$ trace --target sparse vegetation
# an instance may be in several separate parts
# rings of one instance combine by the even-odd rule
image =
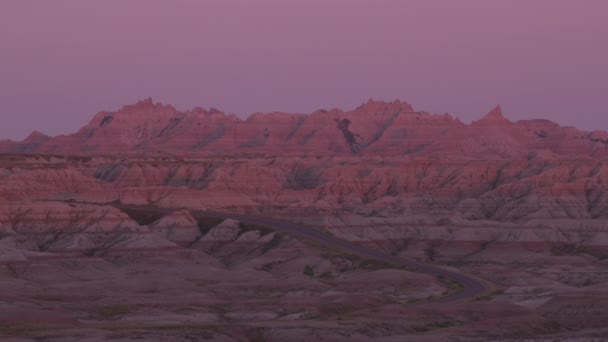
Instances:
[[[286,179],[285,188],[295,190],[308,190],[313,189],[317,187],[322,184],[322,170],[317,167],[308,167],[298,164],[291,168],[290,172],[286,175]]]
[[[22,264],[19,264],[15,262],[7,262],[5,266],[8,271],[12,277],[17,278],[21,278],[25,273],[29,267],[30,265],[26,263]]]
[[[91,247],[86,249],[83,254],[90,257],[95,256],[101,257],[107,255],[111,249],[129,240],[132,236],[132,231],[126,227],[116,226],[109,230],[97,229],[87,234],[87,236],[92,245]]]
[[[303,272],[303,274],[304,274],[310,277],[314,277],[315,276],[314,269],[311,265],[305,265]]]
[[[446,291],[442,294],[443,296],[458,293],[464,290],[464,289],[463,285],[457,282],[440,275],[441,276],[437,276],[437,278],[440,282],[446,286]]]
[[[175,188],[167,186],[163,186],[147,190],[145,193],[146,203],[151,206],[157,206],[163,200],[169,197],[175,192]]]
[[[443,246],[444,242],[443,240],[437,239],[433,239],[426,242],[426,245],[424,249],[424,253],[428,260],[432,262],[436,261],[439,257],[441,254],[439,250],[441,246]]]
[[[131,312],[132,310],[130,306],[126,304],[115,304],[111,305],[107,305],[100,308],[95,312],[96,317],[101,320],[111,320],[119,318]]]
[[[250,329],[247,335],[248,339],[249,342],[266,342],[267,340],[264,334],[264,332],[262,328],[252,328],[254,329]]]
[[[123,172],[127,166],[122,163],[114,163],[116,164],[111,164],[100,166],[95,172],[94,176],[98,179],[111,183],[118,179]]]
[[[327,280],[335,278],[334,277],[334,275],[330,272],[324,272],[318,276],[321,277],[319,278],[325,279]]]
[[[449,321],[440,321],[436,322],[419,325],[415,325],[411,326],[411,329],[415,332],[421,333],[426,332],[428,332],[437,329],[443,329],[451,327],[457,325],[456,323]]]

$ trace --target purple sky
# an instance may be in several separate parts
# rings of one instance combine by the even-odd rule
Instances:
[[[225,1],[165,0],[41,1],[7,0],[0,3],[0,138],[24,138],[32,129],[52,134],[73,132],[100,110],[112,110],[149,96],[182,109],[198,106],[215,107],[244,116],[257,111],[309,112],[322,108],[352,109],[369,98],[392,100],[398,98],[412,103],[415,108],[440,113],[448,112],[466,121],[476,119],[500,102],[509,119],[546,118],[587,129],[608,129],[608,0],[520,0],[498,1],[476,0],[443,1],[421,0],[386,1],[380,0]]]

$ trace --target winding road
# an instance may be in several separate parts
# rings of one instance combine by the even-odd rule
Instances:
[[[372,249],[329,235],[318,230],[290,222],[271,218],[241,214],[227,213],[199,210],[189,210],[192,214],[224,218],[229,218],[243,222],[266,226],[275,230],[319,242],[328,247],[349,252],[365,257],[383,261],[399,266],[404,267],[412,271],[424,273],[439,277],[458,283],[462,288],[461,290],[448,295],[432,299],[423,303],[439,303],[456,301],[470,299],[487,294],[490,290],[489,285],[482,280],[465,274],[415,261],[415,260],[392,256],[385,254],[380,251]]]
[[[478,278],[459,272],[405,258],[388,255],[380,251],[362,246],[355,243],[340,239],[315,229],[291,222],[267,217],[243,214],[191,209],[126,205],[113,205],[118,208],[160,212],[168,213],[179,210],[186,210],[195,215],[228,219],[233,219],[241,222],[262,225],[274,230],[318,242],[328,247],[352,253],[364,257],[383,261],[397,266],[404,267],[411,271],[424,273],[445,279],[459,284],[461,289],[447,295],[423,301],[423,303],[440,303],[466,300],[489,294],[491,288],[488,283]]]

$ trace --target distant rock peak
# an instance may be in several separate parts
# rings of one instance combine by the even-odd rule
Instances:
[[[152,97],[148,97],[147,99],[141,100],[136,103],[136,105],[153,105],[154,103]]]
[[[474,123],[510,123],[510,121],[506,118],[503,115],[502,109],[500,105],[498,105],[485,115],[479,120]]]
[[[113,112],[99,111],[89,123],[73,134],[51,137],[35,131],[22,142],[2,142],[0,152],[57,153],[106,153],[138,151],[172,151],[222,153],[258,152],[271,154],[296,153],[339,154],[426,155],[486,157],[527,156],[529,151],[542,150],[554,155],[585,156],[608,155],[608,132],[586,132],[563,128],[556,123],[544,120],[511,121],[504,117],[501,106],[497,106],[480,119],[468,125],[447,114],[433,114],[414,110],[409,104],[398,100],[387,102],[371,99],[354,110],[344,111],[340,109],[320,110],[307,115],[278,112],[254,113],[245,120],[233,114],[227,114],[215,108],[204,109],[199,107],[183,112],[170,105],[154,102],[151,97]]]
[[[367,102],[361,105],[354,110],[357,111],[372,112],[383,111],[390,108],[394,108],[399,110],[403,112],[413,112],[414,110],[412,106],[408,103],[403,101],[397,100],[392,101],[394,102],[389,102],[374,100],[373,98],[369,98]]]
[[[31,139],[43,138],[47,138],[48,136],[45,134],[39,131],[36,130],[29,134],[26,140]]]
[[[51,138],[47,135],[38,131],[34,131],[23,140],[24,143],[31,143],[43,141],[50,139]]]
[[[171,105],[165,105],[159,102],[154,102],[152,98],[148,96],[148,98],[139,101],[132,105],[128,105],[123,107],[119,112],[139,112],[149,110],[165,110],[169,112],[177,112],[176,108]]]

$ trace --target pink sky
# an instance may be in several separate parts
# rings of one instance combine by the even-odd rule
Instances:
[[[198,106],[215,107],[244,116],[257,111],[309,112],[322,108],[352,109],[370,97],[383,100],[401,99],[412,103],[415,108],[440,113],[448,112],[466,121],[476,119],[499,102],[510,119],[546,118],[587,129],[608,129],[608,0],[516,0],[502,1],[474,0],[444,1],[420,0],[386,1],[382,0],[220,1],[171,0],[35,1],[8,0],[0,2],[0,138],[24,138],[32,129],[52,134],[73,132],[100,110],[112,110],[149,96],[182,109]]]

